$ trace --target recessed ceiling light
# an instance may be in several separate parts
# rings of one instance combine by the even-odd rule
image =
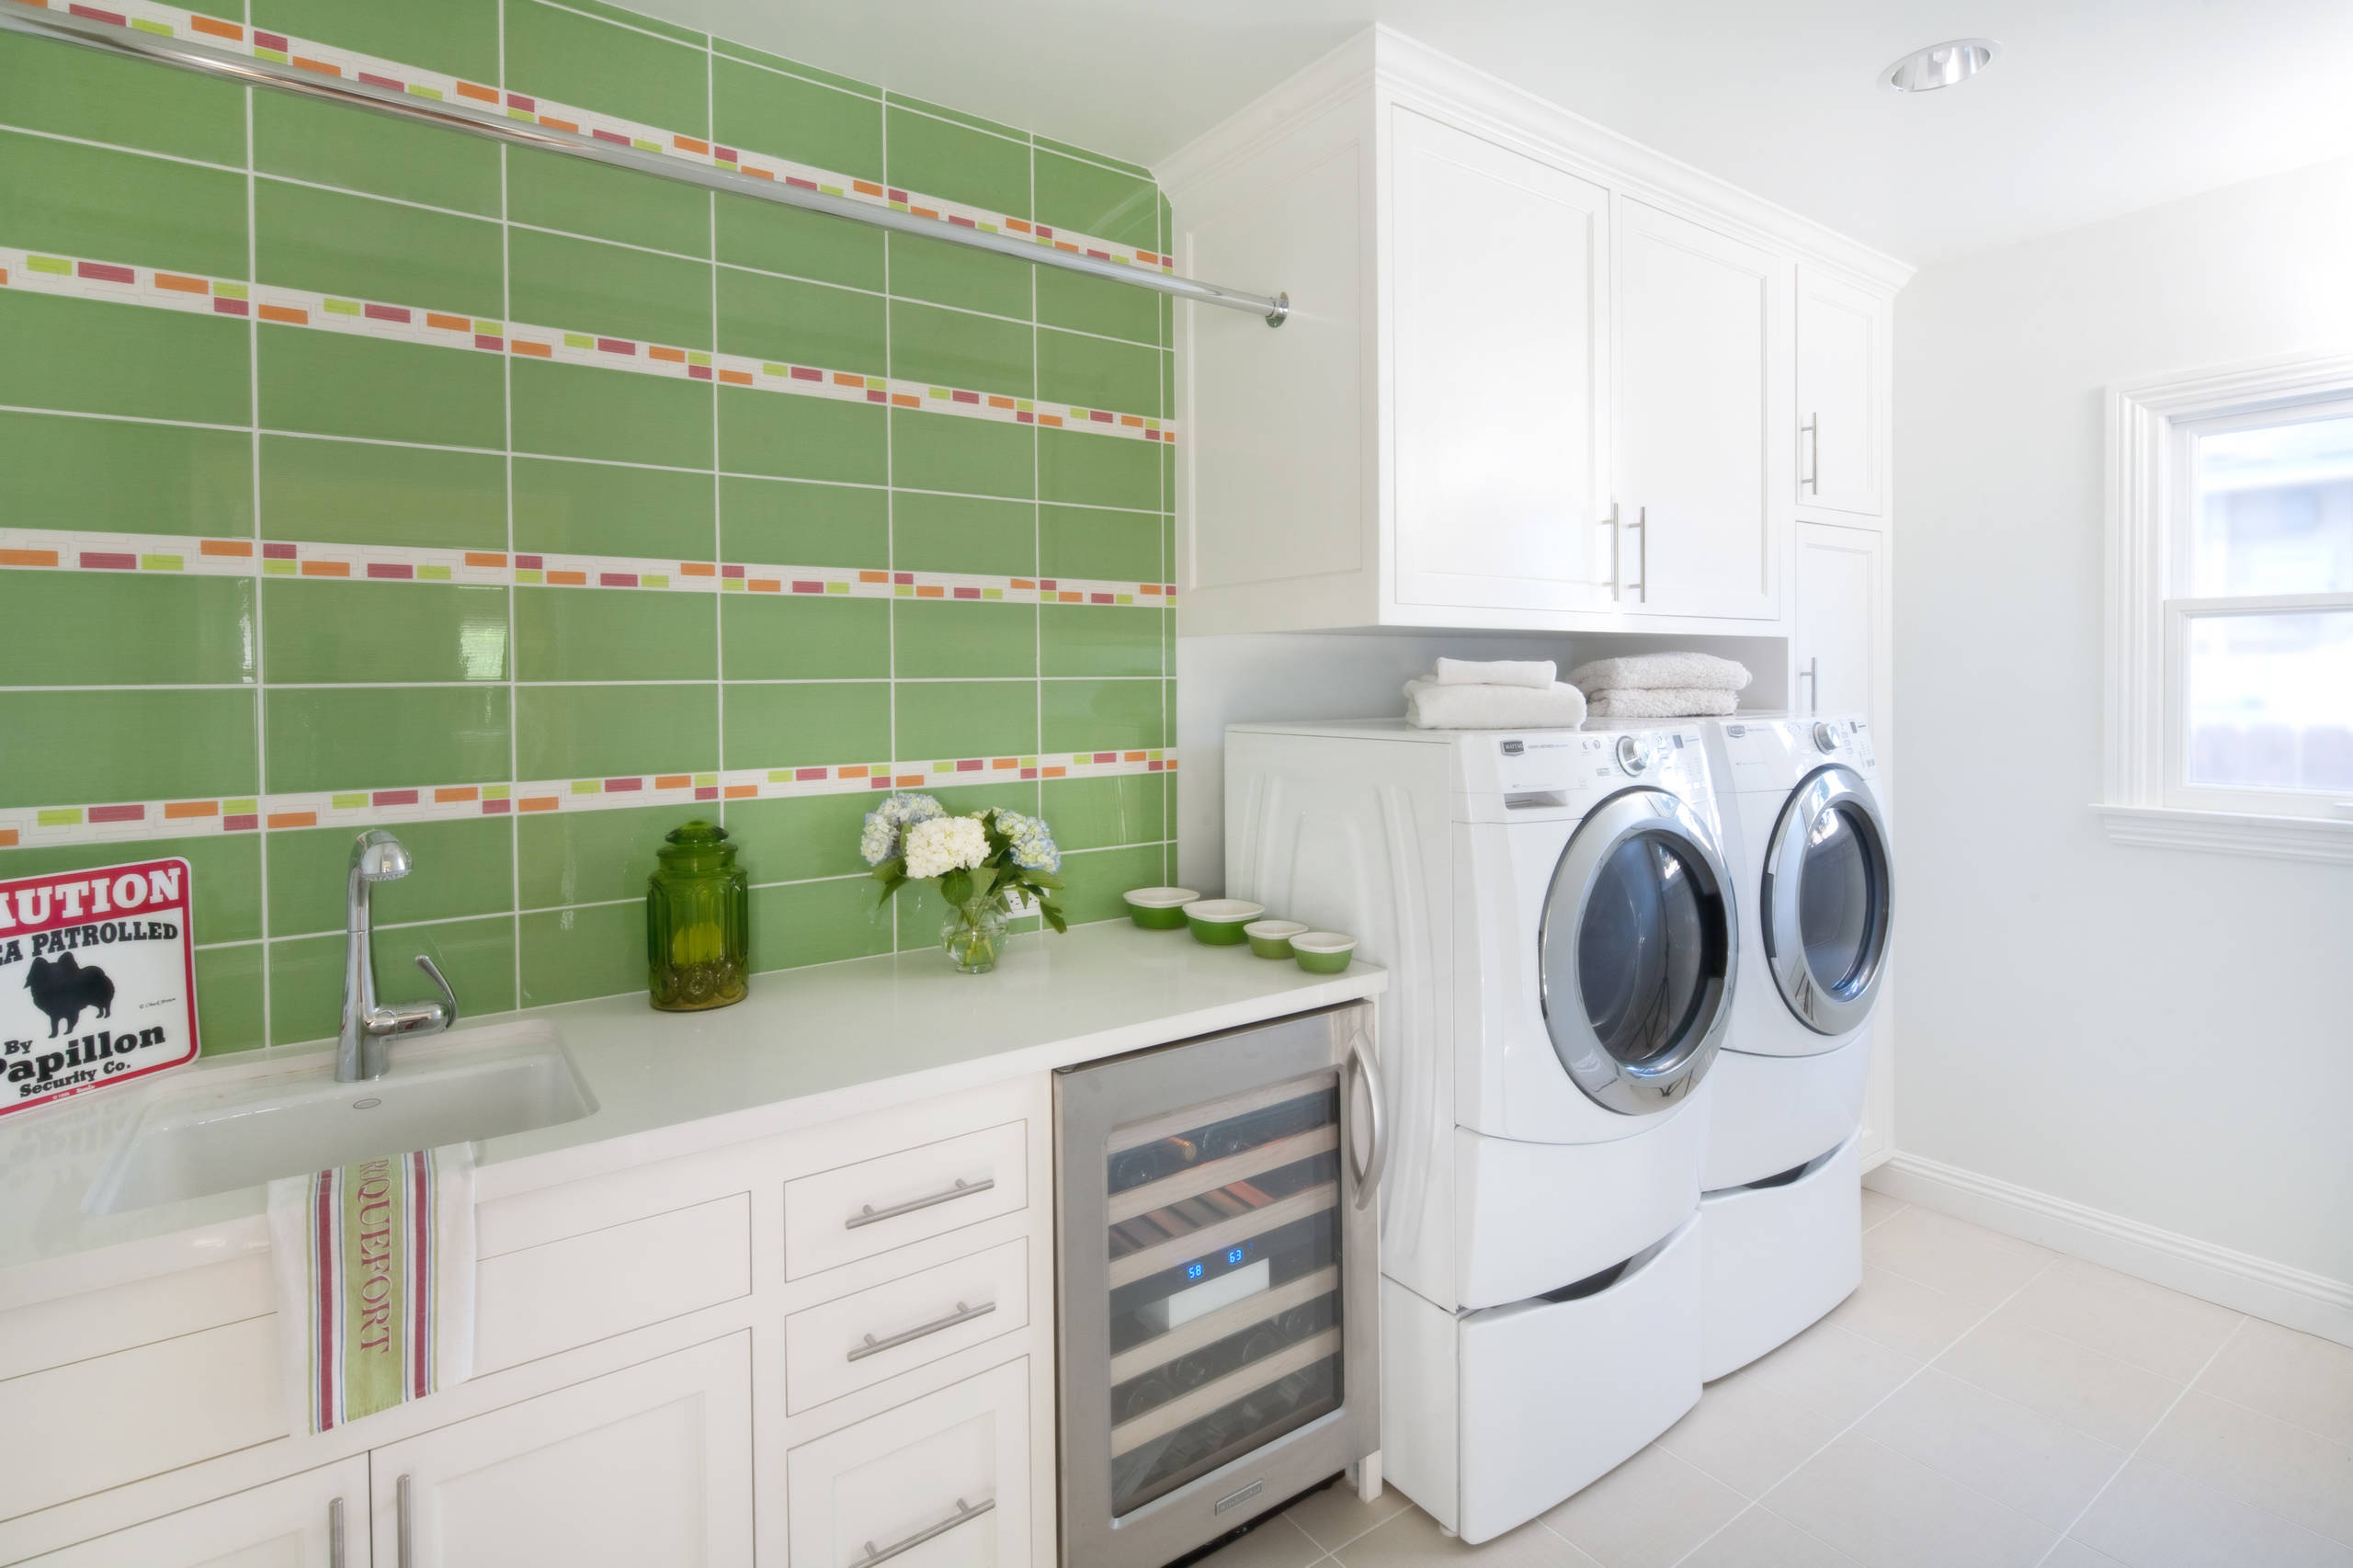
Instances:
[[[1991,39],[1969,39],[1938,43],[1908,54],[1882,71],[1879,78],[1882,85],[1897,93],[1927,92],[1953,85],[1979,73],[1992,61],[2000,47]]]

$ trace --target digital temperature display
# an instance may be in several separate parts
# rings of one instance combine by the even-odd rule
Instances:
[[[1211,1257],[1187,1263],[1182,1268],[1184,1278],[1189,1281],[1199,1281],[1214,1273],[1222,1274],[1244,1267],[1253,1256],[1256,1243],[1252,1241],[1237,1245]]]

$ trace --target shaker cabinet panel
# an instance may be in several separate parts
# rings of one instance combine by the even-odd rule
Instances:
[[[1889,311],[1887,300],[1802,266],[1797,269],[1796,340],[1798,444],[1796,496],[1799,506],[1878,518],[1885,512],[1886,380],[1884,373]]]
[[[26,1562],[25,1568],[344,1568],[366,1563],[369,1478],[366,1456],[358,1456],[220,1498]]]
[[[1871,529],[1806,523],[1799,525],[1792,654],[1797,710],[1802,712],[1856,713],[1878,722],[1876,678],[1877,630],[1881,613],[1881,536]]]

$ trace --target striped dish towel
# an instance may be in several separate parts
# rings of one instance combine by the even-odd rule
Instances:
[[[471,1143],[361,1161],[270,1183],[268,1210],[293,1431],[321,1433],[462,1381],[472,1370],[474,1306],[473,1165]]]

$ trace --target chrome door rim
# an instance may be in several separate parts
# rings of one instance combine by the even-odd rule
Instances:
[[[1892,869],[1885,823],[1868,784],[1848,767],[1832,763],[1809,775],[1788,797],[1768,842],[1760,891],[1763,937],[1768,967],[1782,1000],[1798,1019],[1817,1033],[1837,1036],[1859,1027],[1869,1017],[1884,973],[1892,915]],[[1852,810],[1859,815],[1870,835],[1879,885],[1859,983],[1843,990],[1826,989],[1813,977],[1804,949],[1798,910],[1804,843],[1822,816],[1831,810]]]
[[[1578,1088],[1604,1108],[1624,1115],[1654,1114],[1675,1108],[1703,1079],[1720,1048],[1729,1022],[1738,943],[1736,915],[1726,869],[1704,820],[1679,798],[1663,790],[1638,787],[1611,797],[1581,821],[1555,866],[1536,936],[1540,1005],[1555,1055]],[[1700,1018],[1679,1051],[1656,1066],[1636,1066],[1620,1062],[1603,1046],[1586,1010],[1574,941],[1567,945],[1563,975],[1557,981],[1562,1005],[1554,1007],[1555,978],[1546,967],[1547,937],[1564,885],[1575,892],[1570,906],[1580,927],[1600,871],[1620,844],[1647,833],[1673,839],[1678,854],[1709,884],[1701,890],[1720,923],[1722,949],[1721,971],[1709,979],[1700,1004]]]

